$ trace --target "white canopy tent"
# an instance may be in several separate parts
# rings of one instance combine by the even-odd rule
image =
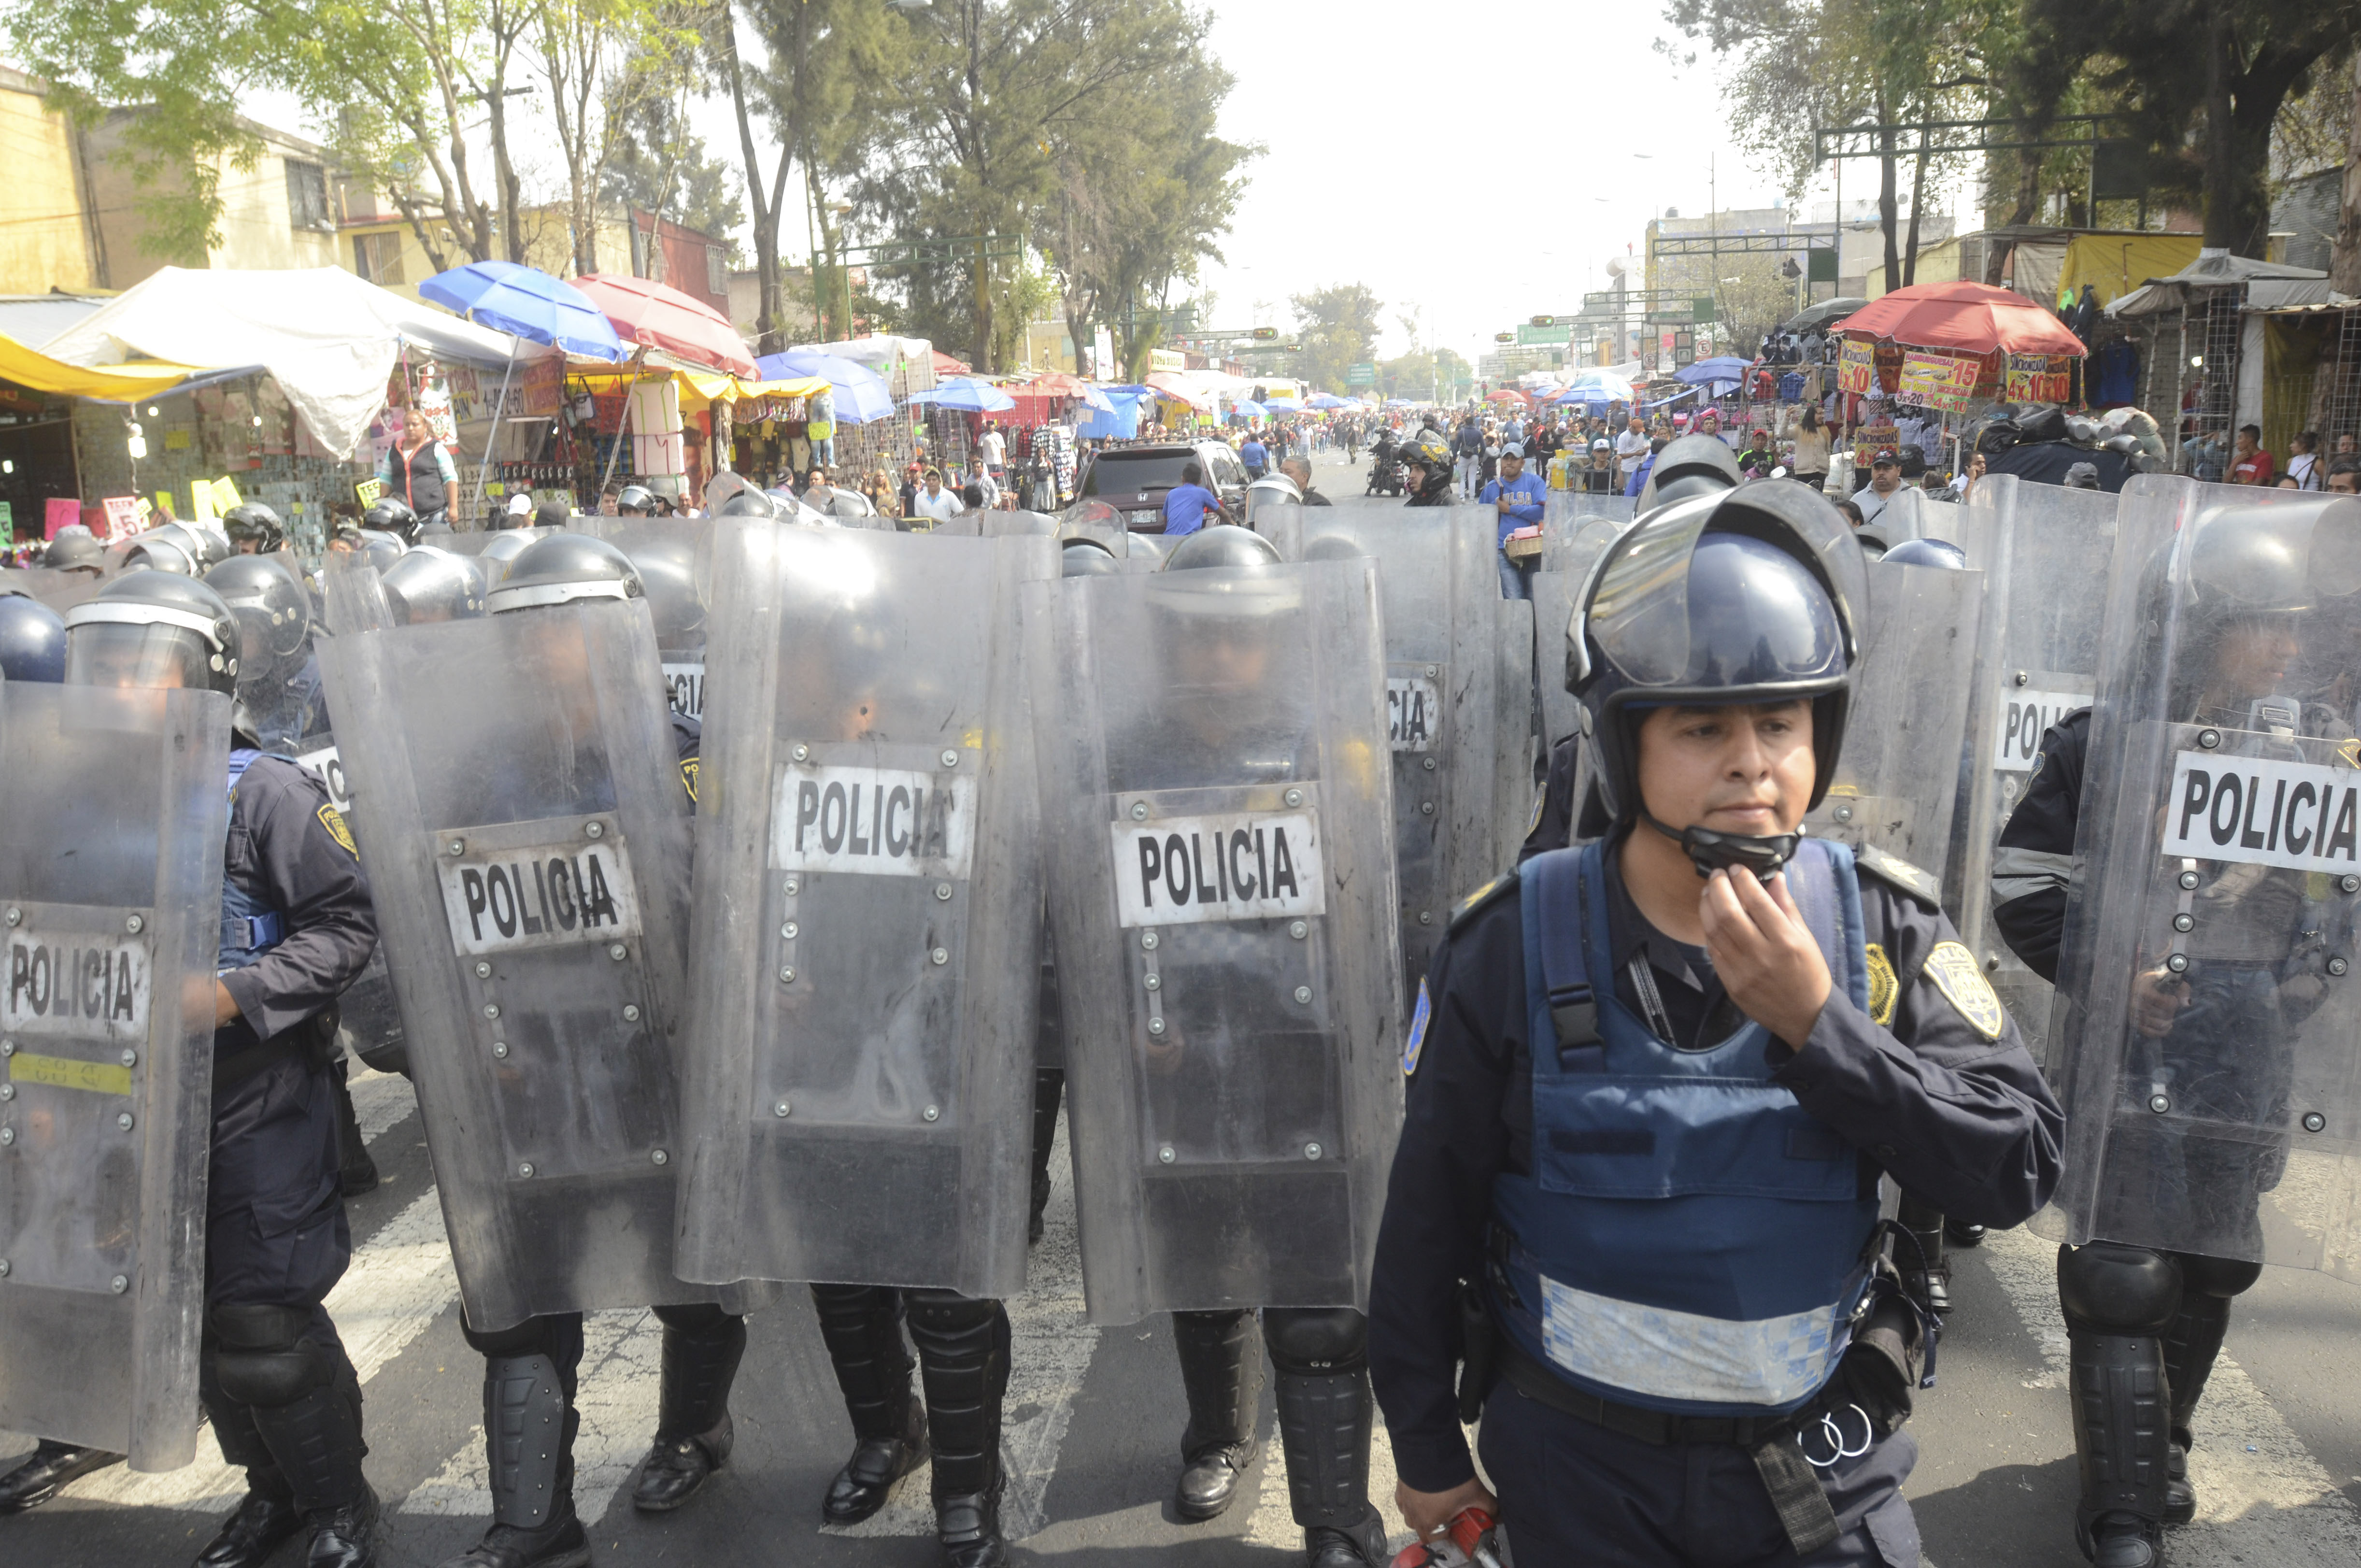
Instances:
[[[269,372],[320,447],[342,460],[352,458],[385,402],[388,381],[405,342],[442,360],[500,367],[552,356],[559,351],[488,329],[381,289],[339,269],[224,270],[165,268],[41,345],[51,357],[79,365],[114,364],[138,356],[210,368],[258,365]]]

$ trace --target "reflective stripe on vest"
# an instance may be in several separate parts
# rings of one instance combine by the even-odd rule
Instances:
[[[1795,1409],[1818,1390],[1843,1353],[1867,1284],[1878,1219],[1877,1196],[1856,1151],[1771,1079],[1765,1029],[1751,1021],[1711,1049],[1686,1052],[1660,1039],[1614,994],[1604,854],[1598,844],[1538,855],[1521,869],[1528,1021],[1532,1047],[1532,1174],[1496,1177],[1491,1294],[1504,1329],[1525,1353],[1587,1394],[1683,1415],[1757,1415]],[[1788,870],[1788,884],[1841,988],[1866,1011],[1868,976],[1858,886],[1844,846],[1807,839]]]
[[[217,958],[217,973],[248,966],[284,939],[284,919],[280,912],[269,906],[261,898],[225,876],[222,893]],[[258,758],[274,754],[239,747],[228,753],[227,787],[234,805],[236,788],[244,773]]]

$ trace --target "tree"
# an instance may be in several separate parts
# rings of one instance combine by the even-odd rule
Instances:
[[[736,174],[729,164],[708,157],[704,140],[689,129],[680,101],[649,97],[634,104],[625,117],[619,142],[600,179],[600,196],[609,201],[646,211],[735,245],[735,236],[742,218]]]
[[[1293,297],[1290,302],[1297,320],[1301,348],[1300,372],[1303,379],[1316,387],[1333,390],[1345,387],[1351,365],[1367,362],[1380,328],[1379,314],[1384,305],[1366,285],[1358,283],[1334,284]]]
[[[2133,136],[2170,184],[2202,194],[2205,245],[2260,258],[2268,238],[2271,132],[2284,104],[2309,89],[2315,70],[2340,68],[2352,58],[2356,30],[2361,28],[2361,0],[2175,0],[2163,5],[2112,0],[2027,0],[2029,13],[2044,24],[2054,49],[2077,49],[2088,82],[2119,100]]]
[[[1476,384],[1474,367],[1464,356],[1449,347],[1438,347],[1433,352],[1436,377],[1440,384],[1442,399],[1446,402],[1456,403],[1472,392]]]

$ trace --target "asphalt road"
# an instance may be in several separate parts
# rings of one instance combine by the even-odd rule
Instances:
[[[1017,1334],[1004,1441],[1011,1485],[1005,1511],[1019,1563],[1279,1568],[1300,1555],[1280,1473],[1268,1450],[1231,1515],[1212,1524],[1180,1525],[1169,1503],[1184,1411],[1165,1319],[1104,1329],[1083,1324],[1071,1202],[1061,1156],[1049,1235],[1035,1250],[1032,1290],[1010,1306]],[[629,1507],[629,1478],[654,1431],[660,1329],[650,1313],[596,1315],[581,1375],[578,1506],[608,1565],[833,1564],[922,1568],[935,1562],[925,1470],[906,1480],[884,1514],[849,1534],[821,1530],[818,1503],[851,1438],[811,1312],[795,1294],[754,1319],[732,1401],[738,1437],[731,1463],[683,1513],[642,1519]],[[478,1362],[462,1342],[456,1288],[419,1117],[404,1080],[367,1074],[354,1089],[383,1184],[351,1205],[357,1256],[330,1305],[364,1377],[372,1480],[388,1506],[379,1557],[390,1568],[431,1568],[476,1541],[486,1519]],[[2172,1568],[2350,1568],[2361,1560],[2361,1291],[2321,1277],[2273,1269],[2242,1299],[2201,1417],[2191,1471],[2201,1499],[2199,1521],[2170,1538]],[[1940,1377],[1912,1425],[1922,1456],[1910,1487],[1931,1564],[2073,1568],[2074,1465],[2050,1245],[2020,1230],[1956,1256],[1955,1310],[1938,1355]],[[85,1478],[41,1510],[0,1521],[0,1563],[69,1568],[187,1563],[243,1486],[202,1437],[200,1463],[169,1475],[136,1476],[119,1468]],[[1340,499],[1358,494],[1360,467],[1322,463],[1319,488]],[[1372,1493],[1389,1506],[1392,1469],[1381,1443]],[[0,1464],[29,1447],[29,1440],[0,1432]]]

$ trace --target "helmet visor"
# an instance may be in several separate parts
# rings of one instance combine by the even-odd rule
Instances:
[[[1643,522],[1634,544],[1607,567],[1593,606],[1588,632],[1608,658],[1633,686],[1724,690],[1738,701],[1749,690],[1767,694],[1843,678],[1852,653],[1838,608],[1816,574],[1792,552],[1749,533],[1703,531],[1715,508],[1710,497]]]
[[[211,649],[203,638],[188,629],[170,625],[100,622],[73,626],[68,637],[66,684],[122,688],[209,689]]]

